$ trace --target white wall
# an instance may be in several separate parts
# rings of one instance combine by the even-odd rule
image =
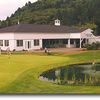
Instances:
[[[71,39],[80,39],[81,33],[71,33],[70,36]]]
[[[3,46],[0,46],[2,50],[6,50],[9,46],[10,48],[10,50],[13,50],[14,48],[14,33],[0,33],[0,40],[3,40]],[[9,40],[9,45],[7,48],[5,45],[4,40]]]
[[[70,44],[70,48],[76,48],[76,45],[74,44]],[[66,48],[69,48],[68,44],[67,43]]]
[[[19,50],[23,50],[24,49],[25,50],[26,49],[25,46],[25,42],[27,41],[31,41],[31,46],[30,50],[37,49],[43,48],[42,47],[42,39],[70,39],[68,38],[75,39],[80,39],[82,35],[83,33],[84,34],[87,33],[91,33],[91,30],[87,29],[89,30],[87,30],[83,32],[82,33],[81,35],[81,33],[68,33],[70,34],[66,33],[57,33],[59,34],[55,33],[0,33],[0,40],[9,40],[10,45],[9,46],[11,50],[14,50],[15,49],[19,51]],[[21,47],[17,47],[16,42],[16,40],[23,40],[23,46]],[[40,45],[38,46],[34,46],[34,39],[39,39]],[[2,49],[5,50],[8,48],[4,46],[3,45]],[[71,45],[70,47],[75,47],[75,45]]]
[[[94,36],[93,38],[89,39],[89,44],[92,44],[94,42],[100,42],[100,37],[98,37]]]
[[[94,31],[90,29],[85,30],[83,33],[82,31],[81,38],[85,38],[88,39],[88,43],[91,44],[94,42],[98,41],[99,43],[100,41],[100,37],[94,36],[92,32]]]
[[[70,34],[66,33],[57,33],[59,34],[55,33],[15,33],[14,38],[17,39],[62,39],[60,38],[64,39],[68,38],[66,39],[70,38],[75,39],[80,38],[80,34],[82,33],[68,33]],[[19,34],[20,34],[20,35],[19,36]]]
[[[94,36],[92,32],[94,30],[88,29],[82,32],[80,37],[83,38],[87,38],[87,39],[95,37]]]
[[[25,41],[31,41],[31,46],[30,50],[37,49],[41,49],[42,47],[42,39],[65,39],[69,38],[69,34],[64,34],[60,33],[62,34],[58,33],[60,34],[50,33],[52,34],[48,33],[49,34],[45,33],[16,33],[14,34],[15,44],[15,49],[19,51],[20,50],[24,50],[22,49],[26,50],[25,45]],[[23,40],[23,47],[17,47],[16,44],[16,40]],[[40,41],[39,46],[34,46],[34,41],[35,39],[39,39],[39,43]]]
[[[68,33],[70,34],[66,33],[57,33],[59,34],[53,33],[15,33],[14,37],[15,39],[15,41],[19,39],[20,40],[24,40],[23,43],[24,43],[23,47],[16,47],[15,45],[15,49],[18,50],[22,50],[22,49],[26,50],[25,45],[25,41],[31,41],[31,46],[30,50],[37,49],[43,48],[42,47],[42,39],[66,39],[71,38],[72,39],[76,39],[80,38],[80,33]],[[34,46],[34,39],[39,39],[40,45],[38,46]],[[72,45],[71,43],[70,47],[72,48],[76,46],[74,44]],[[65,46],[68,47],[68,45]]]
[[[22,38],[23,42],[23,46],[19,47],[17,47],[17,43],[16,43],[18,39],[13,41],[15,42],[15,49],[16,51],[27,50],[31,50],[29,51],[39,49],[43,48],[42,47],[42,39],[39,39],[39,46],[34,46],[34,39],[27,39],[23,40]],[[31,48],[27,49],[29,48],[26,48],[25,43],[26,41],[30,41],[31,43]]]
[[[10,40],[14,39],[14,33],[0,33],[0,40],[4,39],[5,40],[11,39]]]
[[[89,29],[88,29],[86,30],[83,32],[82,31],[81,37],[85,38],[89,40],[88,43],[91,44],[94,42],[98,42],[96,41],[100,42],[100,37],[98,36],[93,35],[92,31],[93,33],[93,30]]]
[[[49,34],[51,33],[15,33],[14,38],[17,39],[25,39],[23,40],[32,39],[53,39],[57,38],[55,39],[64,38],[69,38],[69,35],[71,34],[61,33],[56,34],[54,33]],[[20,35],[19,36],[19,34],[20,34]]]

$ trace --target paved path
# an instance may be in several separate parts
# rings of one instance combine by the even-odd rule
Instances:
[[[53,52],[74,52],[83,51],[83,49],[77,48],[57,48],[59,49],[55,48],[57,49],[50,49],[52,53]]]
[[[48,50],[52,51],[51,52],[64,53],[75,53],[82,52],[86,49],[82,48],[81,49],[79,48],[49,48]],[[36,51],[32,51],[35,52],[44,52],[44,50],[34,50]]]
[[[47,49],[51,51],[49,52],[59,53],[72,54],[80,53],[85,52],[87,51],[83,48],[79,49],[81,48],[48,48]],[[44,53],[44,50],[36,50],[32,51],[23,51],[11,52],[14,53]],[[1,52],[4,53],[6,52]]]

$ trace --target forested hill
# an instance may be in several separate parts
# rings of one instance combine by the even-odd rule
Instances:
[[[18,19],[20,23],[21,24],[54,24],[54,20],[57,18],[61,20],[61,24],[75,27],[89,27],[95,30],[95,34],[100,35],[100,0],[38,0],[38,1],[34,3],[28,2],[24,7],[20,8],[18,8],[18,10],[4,21],[0,21],[0,27],[4,27],[13,25],[18,23]]]

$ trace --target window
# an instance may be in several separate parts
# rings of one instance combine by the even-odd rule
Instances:
[[[0,40],[0,46],[3,46],[3,40]]]
[[[9,46],[9,40],[5,40],[5,46]]]
[[[74,44],[74,40],[72,38],[70,41],[70,44]]]
[[[68,40],[67,39],[63,39],[63,44],[68,44]]]
[[[18,47],[23,46],[23,40],[17,40],[17,45]]]
[[[39,40],[34,40],[34,46],[39,46]]]

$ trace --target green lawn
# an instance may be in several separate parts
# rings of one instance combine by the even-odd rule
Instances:
[[[43,72],[50,69],[55,68],[66,65],[80,63],[91,62],[95,60],[95,61],[100,62],[100,51],[89,51],[89,52],[78,54],[69,55],[63,54],[54,54],[50,56],[45,55],[33,54],[29,55],[31,54],[12,54],[10,58],[6,55],[4,55],[0,56],[0,93],[35,93],[35,94],[40,93],[42,94],[47,93],[53,94],[60,93],[100,93],[100,87],[98,86],[64,86],[55,84],[48,82],[42,81],[38,79],[39,75]]]

